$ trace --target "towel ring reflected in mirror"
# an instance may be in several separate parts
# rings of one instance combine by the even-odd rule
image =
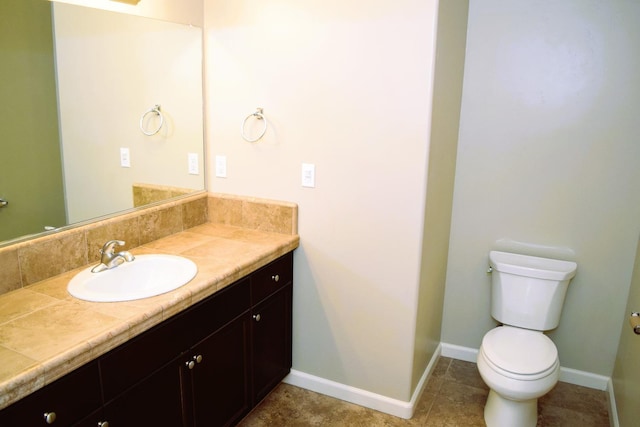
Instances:
[[[147,136],[152,136],[157,134],[161,129],[164,123],[164,118],[161,112],[161,105],[157,104],[145,112],[142,116],[140,120],[140,128],[143,134]],[[155,113],[160,118],[160,122],[155,130],[149,130],[145,129],[144,122],[147,116],[152,113]]]

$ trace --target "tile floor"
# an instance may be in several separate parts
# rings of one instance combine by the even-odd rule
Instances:
[[[467,362],[441,357],[418,403],[414,417],[406,420],[382,413],[286,384],[281,384],[238,425],[245,427],[258,427],[269,426],[288,427],[319,426],[350,426],[362,427],[385,426],[484,426],[483,411],[488,389],[478,374],[475,363]],[[605,392],[560,382],[551,392],[539,400],[538,427],[609,427],[607,396]]]

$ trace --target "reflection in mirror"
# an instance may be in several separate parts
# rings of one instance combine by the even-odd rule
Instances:
[[[2,101],[11,100],[11,107],[0,110],[0,128],[11,130],[0,136],[2,157],[10,160],[11,168],[0,167],[0,198],[10,202],[0,210],[0,240],[5,240],[103,216],[178,195],[203,190],[202,33],[200,28],[62,3],[50,3],[39,0],[16,0],[0,5],[0,54],[4,64],[6,55],[16,64],[14,75],[0,75],[0,94]],[[37,21],[28,27],[24,22],[32,19]],[[40,30],[48,20],[48,31]]]

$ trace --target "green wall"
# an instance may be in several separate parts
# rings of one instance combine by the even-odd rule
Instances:
[[[1,0],[0,5],[0,95],[0,197],[9,201],[9,206],[0,209],[0,240],[42,231],[45,225],[60,226],[66,223],[58,125],[56,87],[51,16],[51,4],[44,0]]]

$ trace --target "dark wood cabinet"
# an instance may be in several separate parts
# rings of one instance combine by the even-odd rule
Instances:
[[[67,426],[72,425],[101,407],[100,385],[98,379],[98,362],[91,362],[5,409],[0,412],[0,427],[14,427],[58,425]]]
[[[178,427],[184,425],[182,398],[180,377],[175,367],[177,360],[168,364],[126,391],[105,404],[101,419],[108,421],[109,427],[126,426],[174,426]]]
[[[109,427],[156,425],[178,427],[210,427],[235,425],[287,375],[291,367],[292,252],[264,267],[120,346],[94,361],[0,412],[0,427],[47,426],[43,414],[55,411],[57,419],[53,426],[96,427],[107,421]]]
[[[191,360],[196,362],[193,369],[184,368],[184,372],[188,372],[189,376],[184,383],[190,385],[189,395],[192,406],[187,410],[194,421],[187,424],[194,427],[212,426],[223,426],[236,424],[240,420],[248,413],[251,407],[249,392],[249,332],[250,323],[249,311],[244,314],[205,339],[193,348]]]
[[[261,401],[289,372],[291,367],[291,283],[265,300],[252,310],[253,327],[252,334],[252,365],[253,369],[252,400],[254,405]]]
[[[292,254],[288,254],[257,271],[251,277],[252,315],[252,402],[254,406],[264,398],[290,371],[291,365],[292,305],[292,265],[293,261]]]

